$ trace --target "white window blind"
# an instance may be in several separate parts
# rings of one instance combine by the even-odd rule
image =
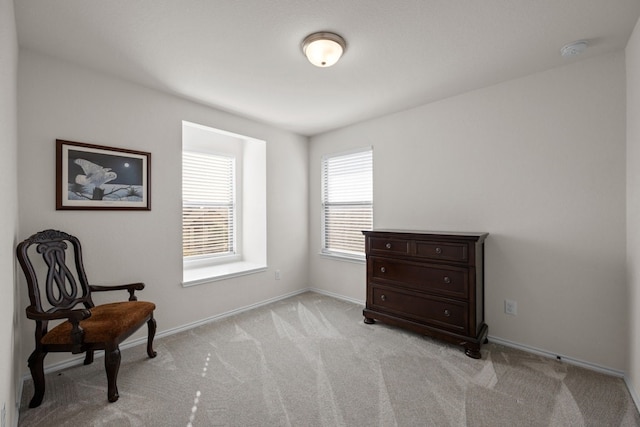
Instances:
[[[234,218],[235,202],[235,159],[231,157],[194,152],[183,151],[183,257],[200,256],[211,256],[226,255],[234,253],[234,246],[235,224]]]
[[[328,156],[323,157],[322,177],[323,185],[323,253],[340,253],[348,255],[364,255],[364,237],[361,232],[372,228],[373,204],[372,149],[342,155]]]

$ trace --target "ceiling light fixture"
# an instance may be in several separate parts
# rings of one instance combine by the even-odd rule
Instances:
[[[340,35],[329,32],[318,32],[309,35],[302,41],[302,50],[304,54],[312,64],[318,67],[328,67],[333,65],[340,59],[346,48],[346,41]]]
[[[571,57],[578,55],[582,53],[586,50],[588,46],[588,42],[585,40],[580,40],[568,44],[562,47],[560,51],[561,55],[566,58]]]

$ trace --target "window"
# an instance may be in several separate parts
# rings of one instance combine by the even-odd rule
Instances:
[[[231,255],[235,253],[235,229],[237,222],[235,218],[235,158],[231,157],[187,151],[183,151],[183,257],[209,257],[225,255]]]
[[[323,223],[322,238],[323,244],[322,253],[342,257],[360,259],[364,258],[364,237],[361,230],[372,230],[373,222],[373,207],[372,148],[338,155],[324,156],[322,162],[322,215]]]
[[[183,126],[182,171],[182,222],[183,286],[196,285],[266,270],[267,266],[266,215],[266,142],[248,137],[184,121]]]

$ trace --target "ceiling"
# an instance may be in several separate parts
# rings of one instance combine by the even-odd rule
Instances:
[[[304,135],[313,135],[504,81],[624,48],[640,13],[640,0],[229,0],[15,0],[19,47],[53,56],[138,83]],[[305,36],[316,31],[334,31],[347,39],[347,50],[339,63],[329,68],[316,68],[302,56],[300,44]],[[588,39],[590,47],[583,55],[567,59],[559,55],[561,46],[578,39]]]

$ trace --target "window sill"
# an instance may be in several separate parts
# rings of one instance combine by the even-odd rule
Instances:
[[[361,264],[366,264],[366,259],[365,255],[357,256],[359,255],[347,255],[335,253],[321,252],[320,251],[319,255],[325,258],[354,263]]]
[[[252,274],[268,270],[267,266],[260,264],[240,261],[230,263],[206,266],[187,268],[183,269],[183,279],[182,286],[186,287],[198,285],[215,281],[223,280],[244,275]]]

